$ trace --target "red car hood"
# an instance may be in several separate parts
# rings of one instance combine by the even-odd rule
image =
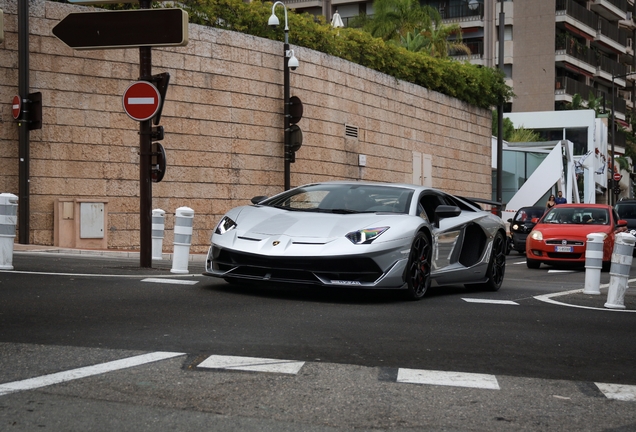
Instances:
[[[542,232],[544,240],[551,238],[581,238],[585,240],[588,234],[595,233],[603,233],[608,234],[613,231],[612,225],[595,225],[573,224],[537,224],[534,229]]]

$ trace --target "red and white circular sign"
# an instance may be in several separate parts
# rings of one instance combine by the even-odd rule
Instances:
[[[14,119],[17,120],[19,119],[21,111],[21,98],[17,95],[15,95],[12,100],[12,114]]]
[[[151,119],[156,115],[160,105],[160,94],[157,88],[151,83],[144,81],[138,81],[131,84],[124,93],[123,98],[123,106],[125,111],[133,120],[144,121]]]
[[[623,176],[619,173],[614,173],[613,176],[614,181],[620,181],[622,177]]]

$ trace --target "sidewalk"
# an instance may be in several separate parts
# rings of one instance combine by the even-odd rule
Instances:
[[[17,243],[13,244],[14,252],[41,252],[76,255],[99,257],[126,258],[140,258],[140,252],[136,251],[110,250],[94,250],[80,249],[62,248],[53,246],[39,245],[25,245]],[[205,262],[206,254],[195,254],[189,253],[189,262]],[[173,254],[169,253],[162,253],[162,261],[172,261]]]

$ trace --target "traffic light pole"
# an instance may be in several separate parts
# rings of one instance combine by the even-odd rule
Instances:
[[[139,154],[140,156],[140,200],[140,267],[145,268],[152,268],[152,186],[151,175],[152,119],[140,122],[139,136],[140,142]],[[151,47],[139,47],[140,61],[140,78],[143,79],[152,75],[152,62]],[[150,0],[140,0],[140,7],[143,9],[150,9]]]
[[[23,111],[20,115],[21,121],[18,123],[19,127],[19,185],[18,216],[19,220],[18,229],[18,239],[20,244],[29,244],[30,231],[30,143],[29,124]],[[19,63],[18,67],[19,79],[19,96],[22,101],[22,109],[28,109],[25,101],[29,91],[29,1],[18,2],[18,33]]]
[[[289,50],[288,35],[288,30],[286,27],[284,35],[285,39],[284,40],[284,190],[289,190],[291,187],[290,171],[291,163],[291,149],[290,108],[290,80],[289,59],[288,54]]]

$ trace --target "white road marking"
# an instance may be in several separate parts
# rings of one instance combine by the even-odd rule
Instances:
[[[482,299],[474,298],[462,298],[462,300],[463,300],[470,303],[480,303],[489,304],[516,305],[520,305],[514,301],[506,300]]]
[[[284,360],[234,356],[212,355],[198,365],[198,367],[206,368],[219,369],[240,370],[247,371],[297,374],[303,366],[305,362],[301,361]]]
[[[90,366],[80,368],[23,380],[0,384],[0,396],[10,393],[20,391],[31,390],[47,386],[118,370],[185,355],[185,353],[165,352],[155,352],[151,353]]]
[[[406,383],[436,385],[477,388],[499,390],[498,381],[494,375],[472,373],[452,372],[428,370],[405,369],[399,368],[397,382]]]
[[[624,401],[636,401],[636,386],[630,385],[611,384],[601,383],[595,383],[599,389],[608,399],[612,399]]]
[[[189,285],[193,285],[198,283],[198,281],[184,280],[167,279],[157,278],[147,278],[140,281],[143,282],[161,283],[170,284],[176,284]]]
[[[622,309],[600,308],[572,304],[560,302],[552,299],[556,297],[572,294],[583,293],[584,288],[579,289],[562,292],[553,293],[539,296],[534,296],[535,299],[544,302],[557,305],[584,309],[597,310],[616,312],[622,312],[635,313],[636,310],[628,309]],[[600,288],[608,288],[609,284],[605,284],[600,286]],[[636,279],[632,279],[627,282],[633,283]]]
[[[550,273],[572,273],[577,271],[575,270],[565,270],[551,269],[547,271],[550,275]]]

